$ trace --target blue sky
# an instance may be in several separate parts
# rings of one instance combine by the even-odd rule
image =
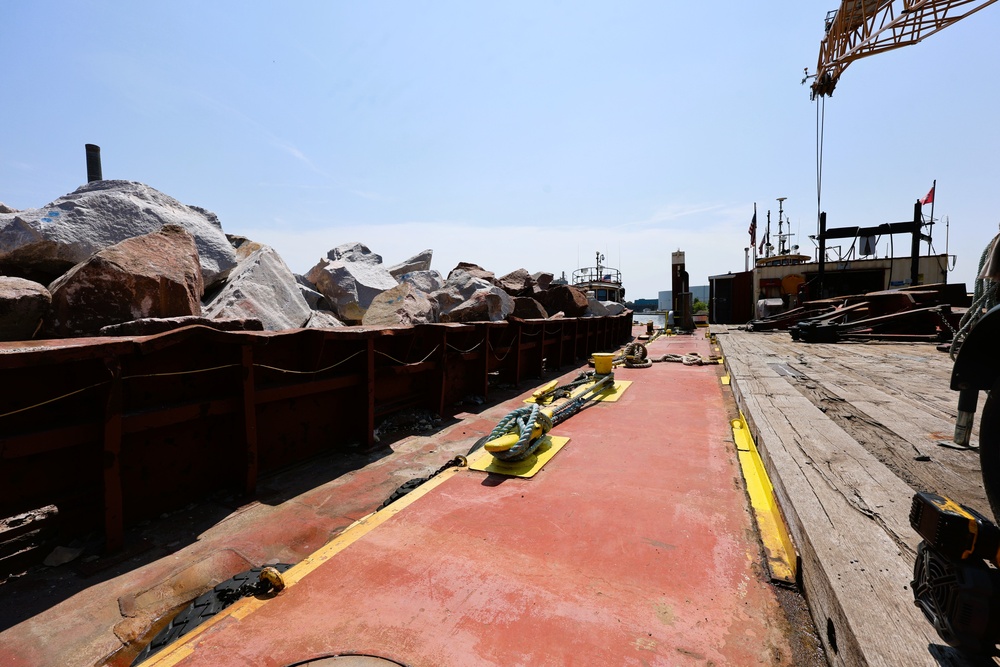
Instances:
[[[0,68],[6,100],[0,113],[0,201],[17,208],[39,207],[86,182],[84,143],[101,145],[104,177],[135,180],[218,214],[226,231],[273,245],[295,272],[304,273],[334,245],[361,240],[392,264],[426,248],[435,249],[434,267],[446,274],[459,261],[473,261],[499,274],[518,268],[558,273],[591,264],[597,250],[622,271],[630,298],[652,297],[670,287],[670,252],[684,249],[692,284],[705,284],[709,275],[742,269],[754,201],[762,227],[768,208],[776,222],[779,196],[801,247],[811,253],[817,213],[816,144],[817,106],[801,83],[804,68],[814,69],[825,15],[837,2],[413,2],[38,2],[0,3]],[[998,101],[990,64],[1000,61],[1000,7],[992,6],[917,45],[853,63],[826,104],[822,202],[831,227],[910,220],[914,203],[938,180],[935,216],[950,221],[949,252],[958,256],[950,281],[972,283],[981,250],[998,230],[1000,208],[991,198],[1000,185],[1000,134],[991,120]],[[935,250],[945,252],[944,224],[935,227]]]

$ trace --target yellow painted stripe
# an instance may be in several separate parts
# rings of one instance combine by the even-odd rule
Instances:
[[[724,385],[730,385],[731,381],[731,379],[729,375],[725,375],[721,377],[721,383]]]
[[[771,573],[772,579],[794,584],[796,580],[796,557],[794,547],[773,493],[773,487],[765,470],[744,418],[741,412],[740,418],[732,421],[733,434],[743,474],[759,529]]]
[[[400,512],[408,506],[463,470],[457,467],[447,469],[382,510],[372,513],[353,523],[327,544],[292,567],[282,574],[287,590],[325,562]],[[241,599],[142,663],[140,667],[172,667],[194,652],[197,636],[228,618],[241,620],[265,604],[271,598],[261,599],[252,597]]]

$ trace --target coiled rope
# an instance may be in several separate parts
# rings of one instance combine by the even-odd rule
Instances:
[[[516,444],[509,449],[502,451],[493,451],[492,455],[497,459],[506,462],[517,462],[525,460],[534,453],[543,440],[541,436],[550,431],[553,425],[551,418],[540,410],[538,403],[517,408],[504,417],[491,432],[486,441],[494,440],[509,433],[518,433],[519,438]],[[541,429],[541,434],[531,439],[537,423]]]
[[[713,355],[707,359],[703,358],[700,354],[695,352],[686,354],[665,354],[659,357],[651,358],[651,362],[677,362],[688,366],[699,365],[714,364],[719,363],[719,357]]]
[[[630,368],[649,368],[653,363],[666,362],[677,362],[688,366],[714,364],[719,363],[720,357],[713,355],[706,359],[696,352],[684,354],[666,354],[656,357],[649,357],[647,349],[642,343],[633,342],[628,344],[621,355],[614,360],[615,365],[623,364]]]
[[[641,343],[633,342],[626,345],[623,352],[625,366],[631,368],[643,368],[650,367],[652,363],[648,356],[647,348]]]

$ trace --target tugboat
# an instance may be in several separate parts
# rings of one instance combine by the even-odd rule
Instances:
[[[596,255],[596,266],[577,269],[573,273],[573,286],[585,292],[593,292],[594,297],[599,301],[605,302],[609,301],[624,304],[625,289],[622,285],[620,271],[602,264],[606,256],[598,251]]]

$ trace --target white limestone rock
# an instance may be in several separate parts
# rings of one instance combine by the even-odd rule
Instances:
[[[610,301],[601,302],[607,311],[608,315],[612,315],[613,316],[621,314],[625,310],[625,306],[621,303]]]
[[[359,242],[352,242],[338,246],[327,253],[327,258],[331,261],[336,261],[353,262],[376,265],[381,265],[383,260],[381,256],[373,252],[365,245]]]
[[[608,316],[609,314],[608,310],[604,305],[604,304],[593,297],[588,296],[587,299],[588,305],[584,315],[586,317],[595,317]]]
[[[346,326],[336,316],[333,312],[326,310],[313,310],[308,320],[303,327],[311,329],[323,329],[336,328]]]
[[[301,293],[295,277],[278,254],[268,246],[261,246],[240,262],[223,287],[203,308],[204,316],[214,319],[256,319],[261,321],[265,330],[275,331],[302,328],[310,317],[312,310]]]
[[[381,264],[351,261],[347,262],[340,260],[332,261],[323,259],[305,275],[326,298],[339,318],[345,322],[359,323],[363,320],[364,314],[374,298],[383,291],[396,287],[398,283]]]
[[[409,283],[421,292],[428,295],[443,288],[445,284],[444,279],[438,271],[434,270],[421,270],[409,272],[397,277],[401,282]]]
[[[89,183],[39,209],[0,213],[0,269],[9,275],[18,275],[46,281],[51,281],[97,252],[124,240],[156,231],[169,224],[179,225],[194,237],[204,284],[208,286],[223,280],[236,263],[234,250],[228,241],[215,214],[195,206],[188,206],[142,183],[120,180],[104,180]]]
[[[330,306],[325,297],[322,293],[315,289],[315,285],[303,276],[295,274],[295,278],[302,296],[313,310],[330,310]]]
[[[433,249],[427,249],[404,261],[389,268],[390,274],[398,280],[401,280],[403,275],[413,272],[430,270],[430,267],[433,253]]]

